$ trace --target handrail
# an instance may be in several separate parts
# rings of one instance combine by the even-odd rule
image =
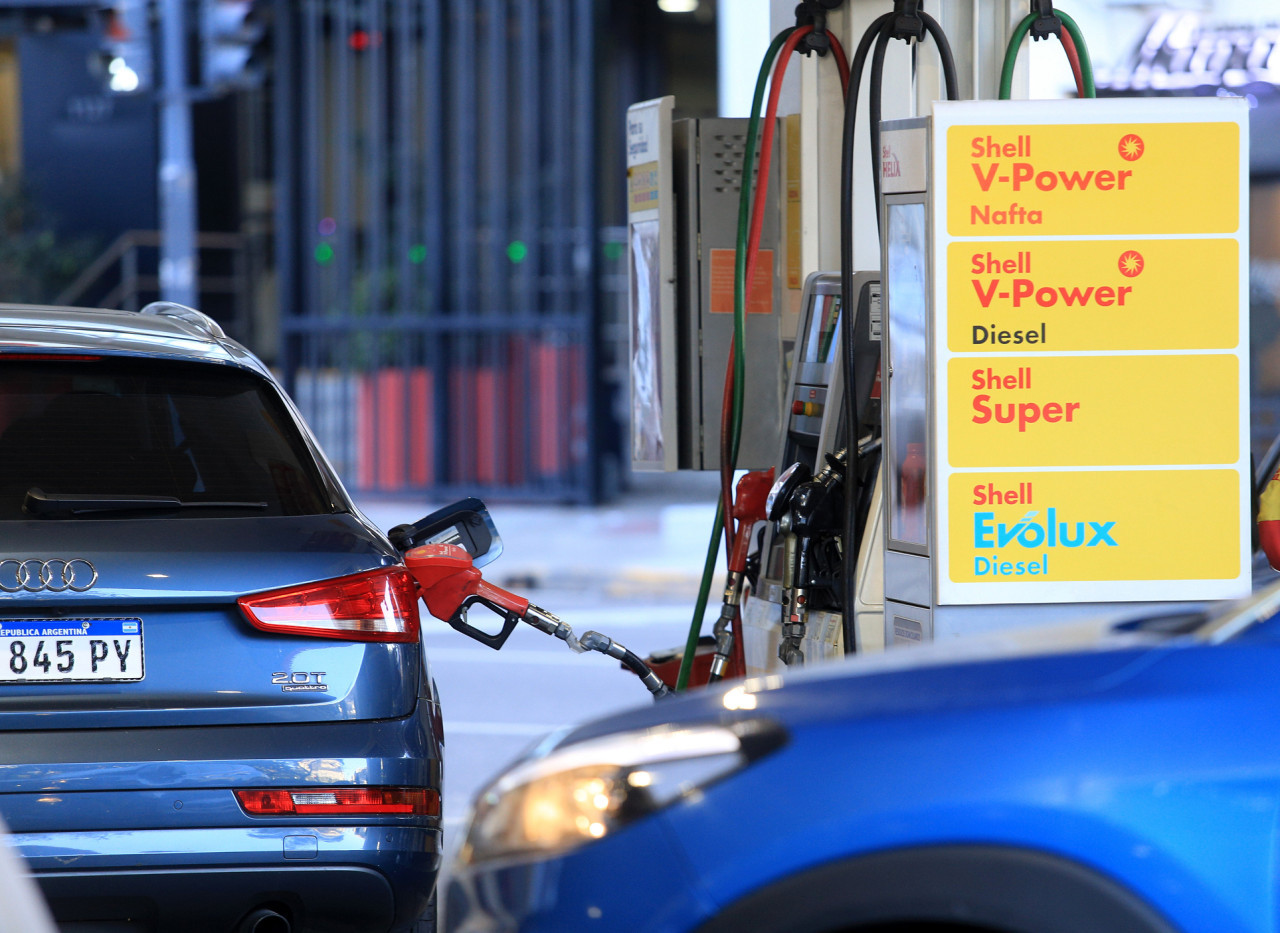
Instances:
[[[60,306],[74,305],[76,300],[113,265],[121,260],[126,253],[136,248],[134,240],[137,231],[127,231],[121,235],[70,284],[56,296],[53,303]]]
[[[123,233],[69,285],[56,296],[53,303],[62,306],[73,305],[116,264],[127,265],[134,271],[128,276],[122,270],[121,283],[110,291],[104,304],[123,304],[130,298],[135,298],[142,284],[150,290],[158,290],[158,281],[153,277],[136,275],[137,260],[125,261],[140,248],[159,248],[163,242],[160,232],[155,230],[130,230]],[[235,252],[243,249],[244,239],[240,234],[223,232],[200,232],[196,237],[197,249],[223,250]],[[197,291],[214,291],[234,294],[239,290],[236,277],[213,276],[197,280]],[[132,280],[132,290],[126,280]]]

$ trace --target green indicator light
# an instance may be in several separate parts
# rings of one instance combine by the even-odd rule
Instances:
[[[327,265],[334,259],[334,251],[332,246],[327,243],[321,243],[316,248],[314,252],[314,257],[316,262],[321,265]]]
[[[416,264],[420,264],[425,261],[427,251],[425,245],[421,244],[416,244],[409,249],[409,258],[412,263]]]
[[[616,260],[622,257],[625,251],[625,244],[621,242],[609,242],[604,245],[604,254],[607,259],[612,260]]]
[[[506,250],[506,253],[510,261],[517,264],[523,261],[528,255],[528,248],[524,242],[517,240],[509,244]]]

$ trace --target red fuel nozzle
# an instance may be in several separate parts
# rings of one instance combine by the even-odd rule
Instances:
[[[774,468],[766,470],[749,472],[740,478],[736,488],[733,516],[738,522],[734,540],[734,548],[729,556],[728,571],[740,573],[744,570],[751,541],[750,530],[754,523],[766,518],[766,499],[774,481]]]
[[[405,565],[417,582],[423,599],[432,615],[444,621],[452,620],[468,599],[474,597],[484,602],[496,611],[511,612],[521,616],[530,608],[528,600],[486,582],[465,549],[452,544],[430,544],[409,550],[404,557]]]

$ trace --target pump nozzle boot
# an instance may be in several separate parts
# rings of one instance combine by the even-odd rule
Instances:
[[[804,654],[800,646],[799,637],[785,637],[780,645],[778,655],[780,660],[787,666],[800,666],[804,664]]]

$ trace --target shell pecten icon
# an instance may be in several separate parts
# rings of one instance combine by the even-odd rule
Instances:
[[[1138,160],[1142,155],[1145,150],[1145,145],[1141,137],[1136,134],[1130,133],[1122,137],[1118,145],[1118,150],[1121,157],[1130,162]]]

